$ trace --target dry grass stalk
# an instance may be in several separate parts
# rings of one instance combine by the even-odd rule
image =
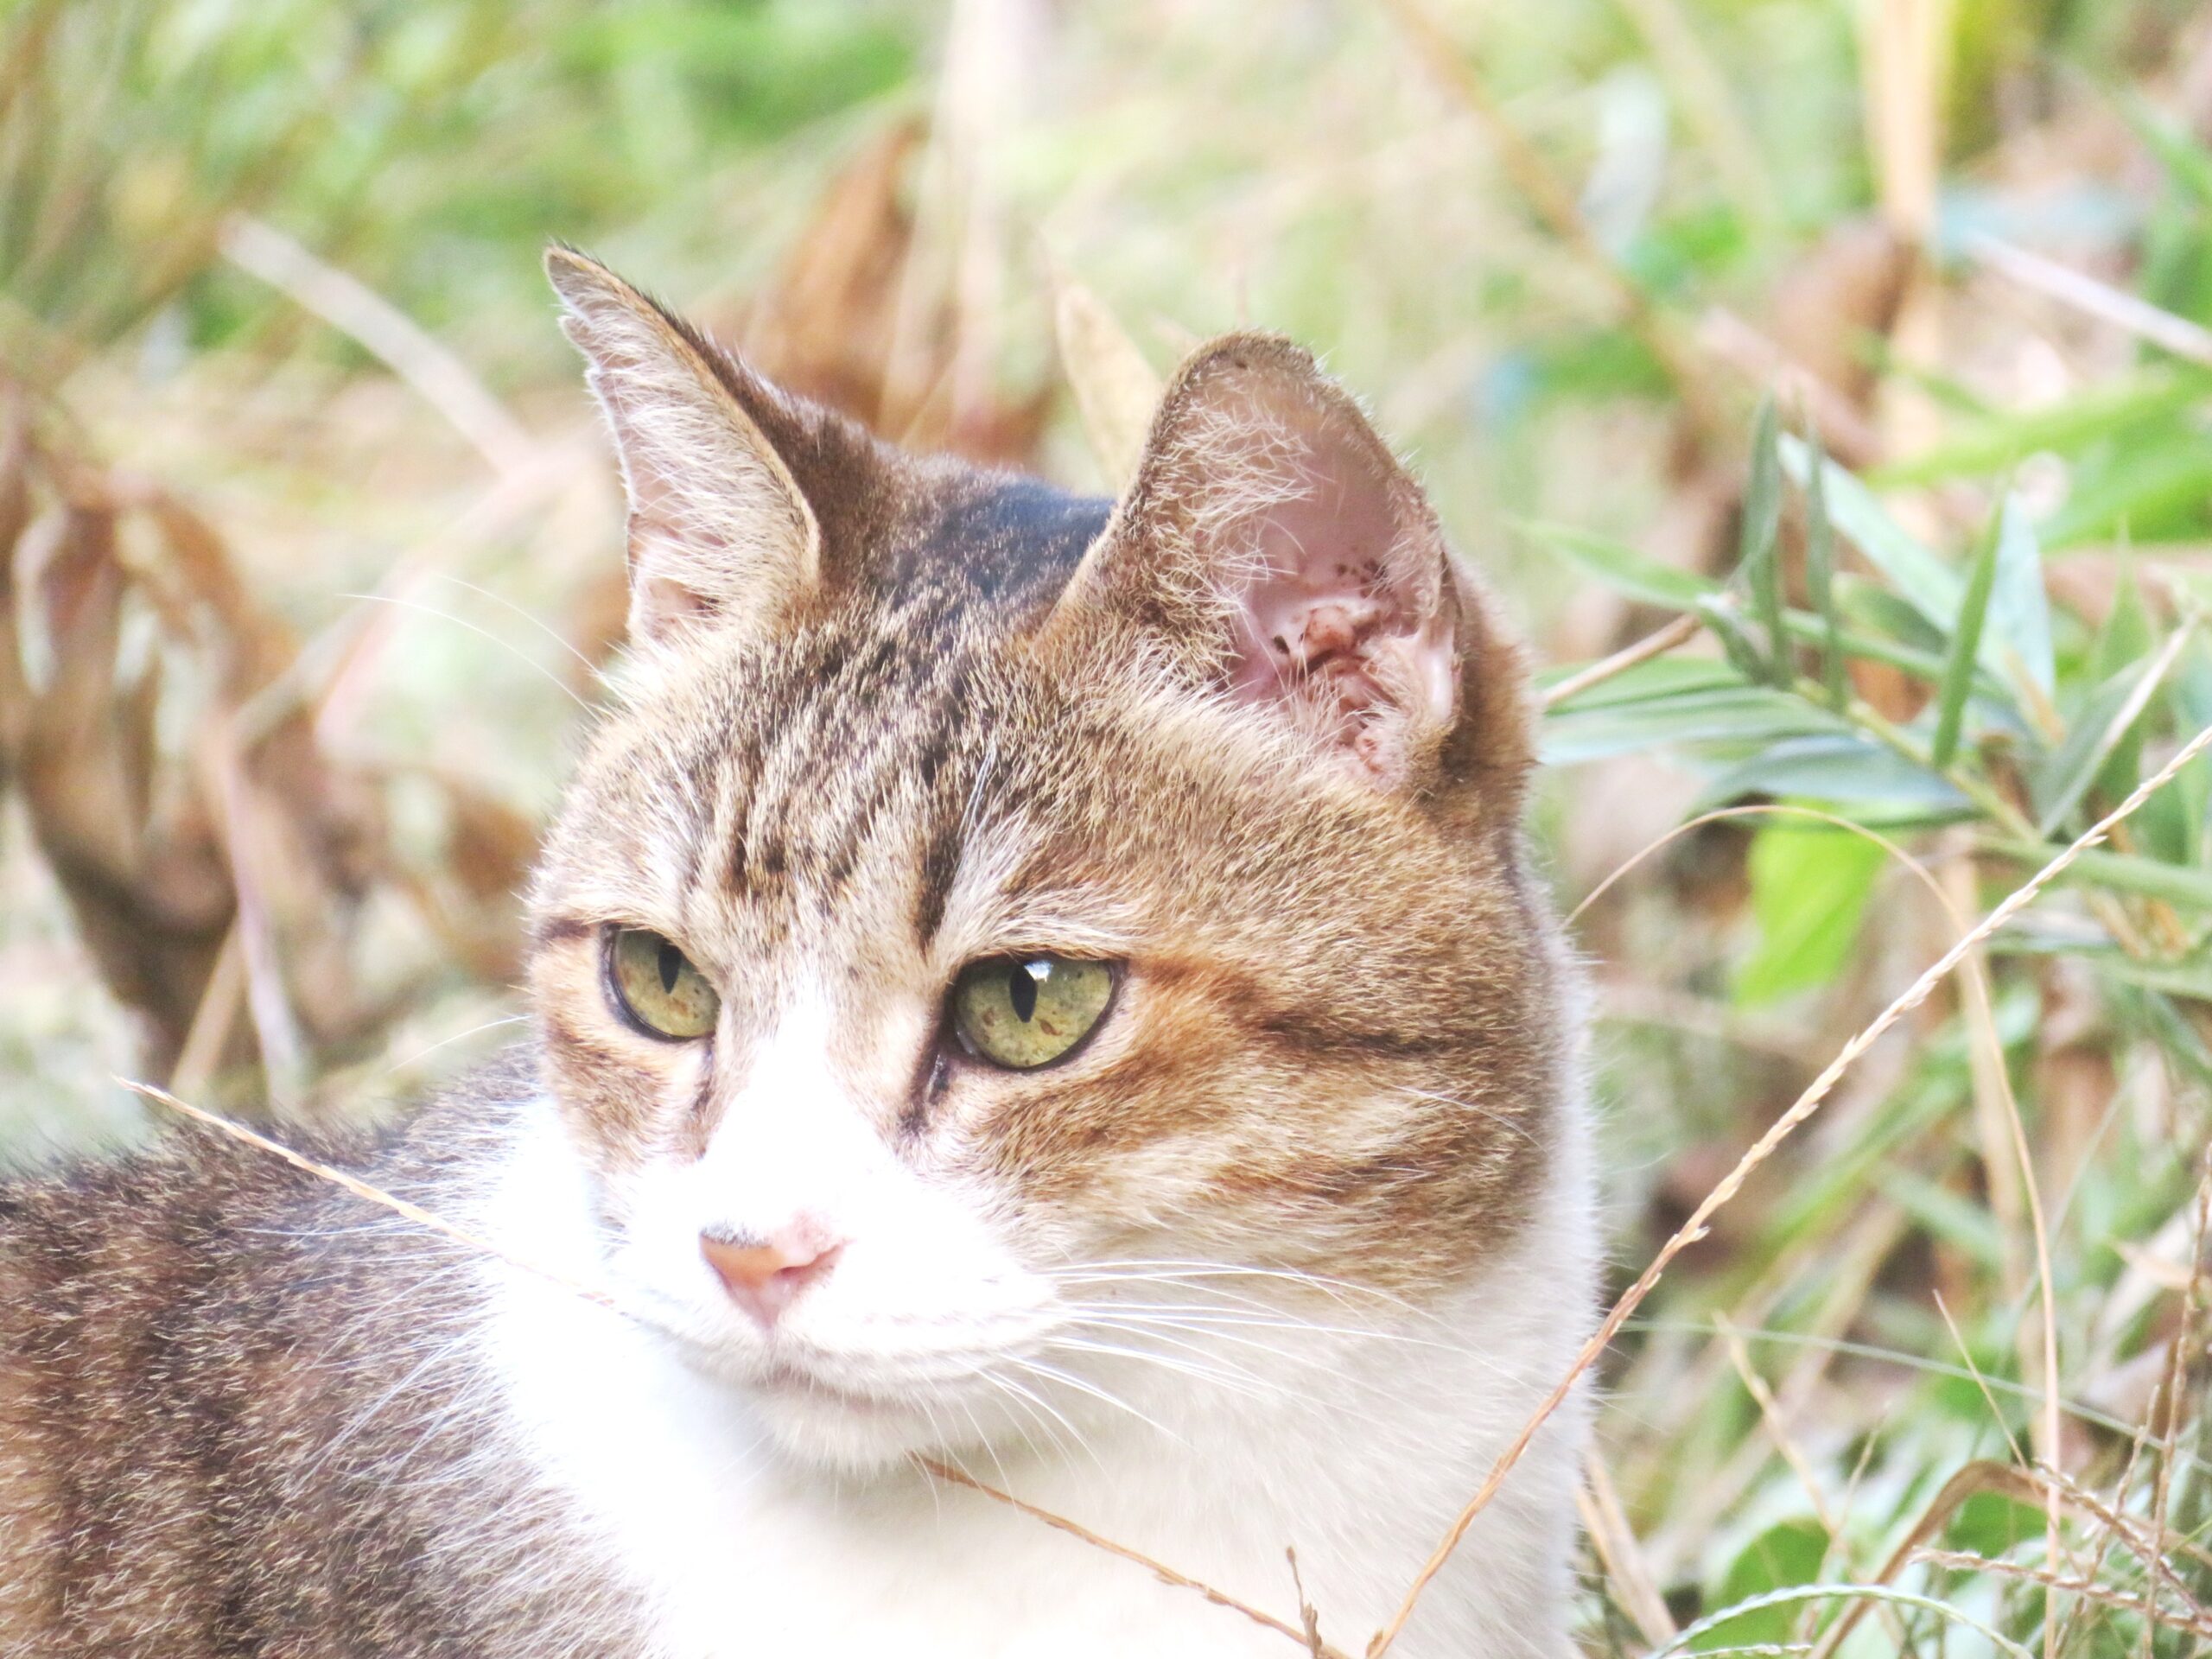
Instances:
[[[1452,1554],[1478,1516],[1486,1508],[1545,1423],[1564,1404],[1584,1372],[1596,1362],[1681,1252],[1702,1237],[1713,1214],[1733,1199],[1751,1176],[1818,1109],[1852,1065],[1902,1018],[1918,1006],[1983,941],[2002,928],[2086,851],[2096,846],[2212,744],[2212,726],[2198,732],[2126,798],[1999,903],[1973,930],[1932,963],[1870,1024],[1852,1038],[1821,1074],[1704,1198],[1607,1314],[1571,1367],[1516,1436],[1416,1576],[1398,1611],[1368,1645],[1368,1659],[1379,1659],[1401,1633],[1427,1587]]]
[[[1666,654],[1694,638],[1702,625],[1700,618],[1688,612],[1638,641],[1592,664],[1544,690],[1540,699],[1547,710],[1642,663]]]
[[[1303,1632],[1312,1659],[1323,1659],[1329,1650],[1320,1634],[1318,1611],[1307,1596],[1298,1564],[1294,1547],[1287,1546],[1285,1553],[1298,1599]]]
[[[1963,240],[1967,253],[1980,264],[2014,283],[2122,330],[2186,361],[2212,367],[2212,330],[2088,275],[1978,231],[1969,231]]]
[[[2091,1578],[2066,1574],[2010,1560],[1969,1553],[1923,1548],[1914,1553],[1913,1560],[1953,1570],[1981,1573],[2035,1583],[2056,1592],[2063,1592],[2096,1604],[2137,1614],[2155,1624],[2212,1640],[2212,1611],[2186,1597],[2179,1608],[2148,1598],[2132,1596]]]
[[[325,263],[283,232],[251,215],[234,213],[221,222],[218,246],[232,264],[272,286],[365,347],[394,372],[473,445],[503,475],[527,466],[537,447],[530,435],[467,365],[391,302],[349,275]]]
[[[1577,1491],[1577,1510],[1600,1563],[1640,1635],[1655,1648],[1665,1646],[1679,1630],[1643,1554],[1642,1548],[1626,1516],[1601,1452],[1594,1445],[1585,1452],[1585,1480]]]
[[[635,1318],[606,1294],[508,1252],[479,1234],[461,1227],[408,1200],[299,1152],[254,1129],[193,1104],[152,1084],[117,1077],[119,1086],[188,1120],[270,1155],[476,1253],[498,1259],[601,1306]]]
[[[1319,1659],[1348,1659],[1341,1651],[1319,1642],[1317,1634],[1311,1647],[1306,1632],[1241,1600],[1129,1548],[1106,1538],[1076,1522],[1021,1500],[937,1459],[918,1456],[914,1460],[918,1466],[938,1479],[971,1490],[1108,1553],[1146,1568],[1164,1584],[1198,1594],[1210,1603],[1237,1612],[1256,1624],[1280,1634],[1317,1654]]]
[[[1715,1319],[1738,1376],[1760,1411],[1762,1421],[1773,1445],[1797,1478],[1822,1529],[1833,1541],[1840,1535],[1840,1522],[1829,1504],[1809,1460],[1789,1433],[1788,1421],[1770,1387],[1755,1368],[1739,1332],[1724,1315]]]

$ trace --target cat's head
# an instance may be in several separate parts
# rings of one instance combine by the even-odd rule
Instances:
[[[1531,755],[1523,668],[1482,591],[1450,557],[1431,509],[1349,397],[1287,342],[1238,334],[1203,347],[1173,377],[1130,487],[1115,504],[884,447],[846,421],[785,395],[596,264],[562,251],[549,266],[614,435],[628,494],[632,662],[568,796],[535,884],[531,983],[547,1084],[588,1169],[605,1257],[620,1293],[706,1367],[742,1385],[793,1452],[861,1465],[931,1443],[1052,1432],[1052,1422],[1249,1382],[1253,1346],[1294,1357],[1452,1294],[1529,1221],[1557,1138],[1565,1046],[1548,920],[1518,857],[1516,824]]]

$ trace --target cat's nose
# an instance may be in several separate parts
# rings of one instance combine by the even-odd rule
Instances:
[[[844,1248],[842,1240],[831,1241],[817,1231],[793,1228],[777,1230],[764,1239],[756,1235],[731,1237],[702,1231],[700,1237],[701,1253],[721,1281],[732,1300],[765,1330],[772,1327],[798,1296],[829,1274]]]

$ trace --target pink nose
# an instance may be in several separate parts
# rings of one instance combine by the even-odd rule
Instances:
[[[819,1235],[785,1229],[763,1242],[741,1241],[702,1233],[700,1242],[702,1256],[718,1276],[733,1300],[764,1329],[772,1327],[799,1294],[827,1275],[842,1253],[843,1242],[818,1243]]]

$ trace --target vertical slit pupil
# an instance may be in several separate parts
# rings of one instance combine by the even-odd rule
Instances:
[[[663,941],[658,948],[657,966],[664,993],[672,995],[684,960],[682,952],[670,942]]]
[[[1016,963],[1010,966],[1008,971],[1008,993],[1011,1004],[1018,1018],[1026,1025],[1032,1020],[1035,1011],[1039,992],[1039,979],[1029,964]]]

